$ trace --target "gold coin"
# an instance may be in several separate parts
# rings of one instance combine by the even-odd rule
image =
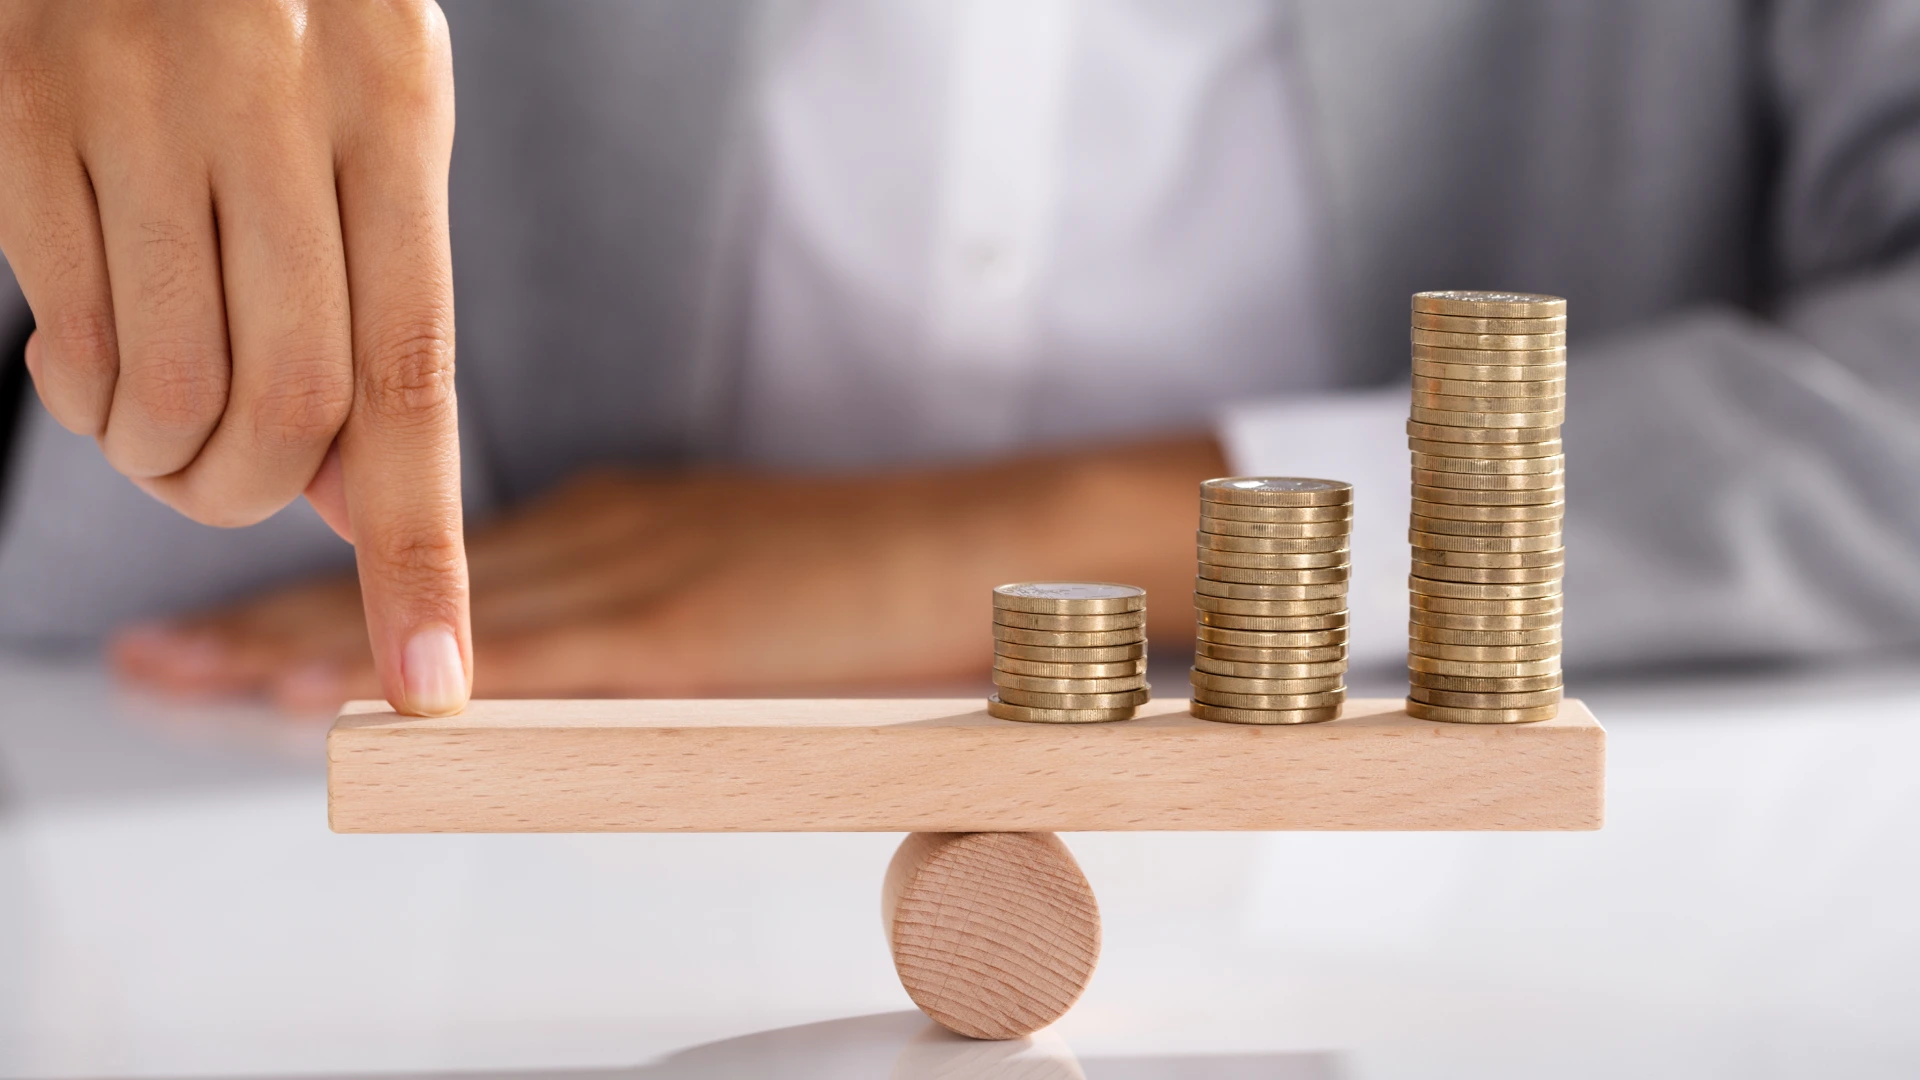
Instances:
[[[1409,438],[1407,442],[1410,451],[1427,455],[1433,459],[1484,461],[1526,460],[1554,457],[1564,454],[1561,440],[1556,438],[1539,442],[1519,443],[1455,443]]]
[[[1212,518],[1203,514],[1200,519],[1199,529],[1205,534],[1249,538],[1292,539],[1346,537],[1350,531],[1350,521],[1312,522],[1299,523],[1285,522],[1251,522]]]
[[[1534,708],[1504,709],[1465,709],[1434,706],[1409,700],[1405,708],[1410,716],[1424,720],[1457,723],[1509,724],[1538,722],[1552,719],[1557,713],[1558,703]]]
[[[1118,721],[1132,718],[1136,710],[1134,706],[1103,709],[1066,709],[1032,708],[1002,702],[998,697],[988,697],[987,711],[991,716],[1007,720],[1043,723],[1085,723]]]
[[[1522,631],[1558,629],[1563,623],[1563,611],[1558,609],[1534,614],[1492,615],[1435,612],[1422,609],[1410,609],[1409,628],[1488,632]]]
[[[1325,693],[1343,689],[1343,676],[1339,674],[1311,678],[1289,679],[1268,679],[1237,677],[1210,673],[1196,668],[1190,672],[1190,681],[1197,692],[1203,692],[1208,696],[1218,693],[1271,696],[1277,695],[1288,696]]]
[[[1053,678],[1025,675],[996,670],[993,675],[994,685],[999,688],[1041,693],[1062,694],[1103,694],[1137,690],[1145,685],[1145,675],[1137,673],[1113,678]]]
[[[1416,515],[1410,515],[1410,528],[1417,532],[1448,536],[1503,537],[1535,537],[1561,534],[1563,522],[1559,518],[1536,521],[1462,521]]]
[[[1563,583],[1558,578],[1530,583],[1475,583],[1447,580],[1436,580],[1410,575],[1407,583],[1411,594],[1439,597],[1491,600],[1544,598],[1561,595]]]
[[[1508,506],[1482,506],[1433,502],[1421,499],[1416,492],[1412,506],[1412,514],[1420,517],[1472,522],[1534,522],[1549,521],[1557,524],[1564,516],[1564,500]]]
[[[1099,664],[1144,659],[1146,655],[1146,643],[1141,641],[1120,645],[1097,647],[1054,647],[1022,644],[1006,641],[995,641],[995,653],[997,657],[1040,662],[1073,664]]]
[[[1417,593],[1409,593],[1411,610],[1450,614],[1477,615],[1528,615],[1562,611],[1562,597],[1558,594],[1526,598],[1480,599],[1433,596]]]
[[[1344,688],[1325,692],[1296,694],[1240,694],[1208,689],[1195,688],[1192,700],[1209,705],[1241,709],[1256,709],[1279,710],[1324,708],[1338,705],[1344,701],[1345,693]]]
[[[1556,432],[1565,419],[1564,405],[1552,409],[1538,412],[1499,412],[1480,410],[1459,411],[1428,408],[1415,404],[1409,410],[1410,421],[1429,425],[1465,428],[1526,430],[1547,429]]]
[[[1196,653],[1193,666],[1196,670],[1214,675],[1258,679],[1307,679],[1342,676],[1348,667],[1344,659],[1311,663],[1268,663],[1233,661]]]
[[[1263,648],[1222,644],[1201,639],[1195,641],[1195,656],[1215,661],[1260,665],[1298,665],[1334,662],[1345,663],[1347,654],[1344,643],[1304,648]]]
[[[1345,534],[1333,536],[1296,538],[1286,537],[1250,537],[1230,536],[1201,531],[1195,534],[1198,547],[1204,549],[1250,553],[1289,554],[1304,554],[1348,550],[1350,537]]]
[[[1452,551],[1490,553],[1515,553],[1547,550],[1562,547],[1563,541],[1559,533],[1511,537],[1462,536],[1432,533],[1416,529],[1409,529],[1408,540],[1414,547]]]
[[[1314,649],[1329,647],[1343,647],[1348,639],[1348,629],[1345,625],[1307,630],[1285,631],[1253,630],[1213,626],[1200,623],[1196,628],[1196,648],[1219,646],[1260,649],[1264,651],[1279,650]]]
[[[1218,566],[1265,570],[1326,569],[1349,566],[1349,552],[1342,550],[1314,553],[1271,553],[1223,551],[1201,548],[1197,550],[1197,559],[1202,566]]]
[[[1516,693],[1480,693],[1433,690],[1414,685],[1409,692],[1409,698],[1422,703],[1442,707],[1508,709],[1539,707],[1558,703],[1562,697],[1562,689],[1558,687],[1540,691]]]
[[[1413,361],[1454,365],[1491,367],[1498,366],[1538,369],[1565,365],[1568,359],[1565,346],[1522,350],[1500,349],[1479,349],[1438,346],[1414,343],[1409,352]]]
[[[1558,442],[1561,437],[1558,425],[1534,428],[1493,428],[1482,425],[1463,426],[1452,423],[1425,423],[1410,419],[1406,426],[1407,433],[1411,438],[1437,442],[1469,444],[1535,444],[1549,441]]]
[[[1447,692],[1503,694],[1538,692],[1561,688],[1563,676],[1557,671],[1533,676],[1472,676],[1452,675],[1412,670],[1410,686],[1428,690]]]
[[[1150,700],[1149,687],[1143,686],[1137,689],[1100,693],[1045,693],[1000,687],[996,696],[1004,703],[1029,707],[1067,710],[1136,707]]]
[[[994,658],[993,670],[1034,677],[1068,679],[1103,679],[1145,675],[1147,668],[1145,658],[1107,662],[1053,662],[1025,659],[1000,655]]]
[[[1458,316],[1502,318],[1565,318],[1567,305],[1564,298],[1543,294],[1472,290],[1434,290],[1413,293],[1412,308],[1414,312]]]
[[[1566,385],[1563,365],[1547,365],[1498,367],[1483,365],[1454,365],[1417,361],[1413,365],[1410,383],[1414,393],[1433,394],[1455,397],[1519,398],[1525,400],[1564,398]],[[1455,372],[1451,375],[1441,375],[1442,371]],[[1496,372],[1510,372],[1505,375],[1492,375]]]
[[[1412,390],[1417,398],[1432,396],[1522,403],[1538,411],[1535,403],[1545,400],[1557,400],[1563,403],[1566,389],[1564,379],[1477,381],[1438,378],[1414,374],[1411,381]]]
[[[1411,387],[1411,405],[1444,413],[1565,413],[1567,409],[1567,386],[1534,382],[1501,382],[1495,394],[1468,394],[1455,389],[1455,382],[1441,382],[1439,387],[1423,391],[1416,376]],[[1514,394],[1517,387],[1540,386],[1541,394]]]
[[[1317,584],[1260,584],[1218,581],[1200,577],[1195,584],[1196,593],[1209,596],[1246,600],[1312,600],[1343,597],[1348,593],[1344,582]],[[1289,570],[1278,573],[1295,573]]]
[[[1268,569],[1239,567],[1225,567],[1203,562],[1198,571],[1204,579],[1224,583],[1318,585],[1343,583],[1349,579],[1350,564],[1329,567]]]
[[[1409,658],[1480,663],[1544,662],[1550,660],[1557,664],[1561,655],[1561,643],[1557,641],[1527,645],[1500,645],[1484,646],[1451,644],[1415,639],[1409,639]]]
[[[1566,346],[1565,330],[1538,334],[1455,333],[1414,328],[1409,330],[1412,344],[1469,350],[1502,351],[1554,349]]]
[[[1415,483],[1411,486],[1414,501],[1461,506],[1534,506],[1563,503],[1565,493],[1564,484],[1554,487],[1504,491],[1440,487]]]
[[[1344,522],[1350,520],[1352,511],[1351,504],[1294,507],[1233,504],[1202,500],[1200,507],[1201,517],[1220,520],[1274,523]]]
[[[1351,484],[1341,481],[1288,477],[1234,477],[1206,480],[1200,485],[1202,499],[1210,502],[1240,505],[1289,508],[1331,506],[1351,503],[1353,491]]]
[[[1195,700],[1190,703],[1190,713],[1197,718],[1217,722],[1260,725],[1298,724],[1323,722],[1336,719],[1342,710],[1339,704],[1309,709],[1269,710],[1242,709],[1211,705]]]
[[[1416,468],[1412,472],[1414,483],[1425,487],[1455,490],[1498,491],[1516,491],[1537,490],[1565,486],[1564,471],[1512,474],[1487,474],[1460,472],[1447,472]]]
[[[1205,610],[1196,611],[1198,621],[1206,626],[1224,629],[1261,630],[1288,632],[1340,629],[1344,630],[1347,625],[1347,611],[1343,609],[1331,613],[1283,617],[1247,615]]]
[[[1512,568],[1564,566],[1564,547],[1558,547],[1537,551],[1509,553],[1464,552],[1441,550],[1415,546],[1412,553],[1415,562],[1436,566],[1490,568]]]
[[[1505,476],[1464,473],[1444,473],[1414,469],[1412,493],[1423,501],[1443,501],[1463,495],[1493,494],[1502,496],[1521,495],[1534,492],[1559,491],[1564,499],[1565,474],[1561,472]],[[1541,499],[1528,500],[1528,504],[1537,504]]]
[[[999,609],[1040,614],[1063,614],[1084,615],[1111,614],[1145,609],[1145,590],[1130,585],[1084,582],[1031,582],[1000,585],[993,590],[993,605]]]
[[[1078,631],[1082,632],[1118,630],[1145,626],[1145,611],[1136,611],[1105,615],[1054,615],[995,609],[993,613],[993,622],[998,625],[1040,630]]]
[[[1447,315],[1416,311],[1412,314],[1411,328],[1454,333],[1483,334],[1510,334],[1531,335],[1545,333],[1564,333],[1566,326],[1565,316],[1518,318],[1491,317],[1478,315]]]
[[[1564,565],[1539,567],[1495,568],[1463,566],[1446,566],[1415,563],[1412,575],[1437,581],[1488,584],[1558,582],[1563,578]]]
[[[1039,630],[1004,626],[994,623],[993,633],[995,640],[1024,645],[1045,646],[1055,648],[1089,648],[1143,643],[1145,639],[1143,628],[1087,632]]]
[[[1411,362],[1412,376],[1466,382],[1527,382],[1564,380],[1566,369],[1565,362],[1522,364],[1503,363],[1496,364],[1452,363],[1415,358]]]
[[[1524,398],[1472,398],[1414,393],[1410,401],[1409,416],[1416,421],[1472,427],[1507,429],[1547,426],[1557,430],[1565,421],[1565,398],[1528,399]]]
[[[1436,424],[1504,430],[1511,429],[1529,429],[1543,425],[1558,433],[1566,418],[1565,398],[1528,399],[1524,398],[1469,398],[1415,393],[1410,403],[1409,415],[1412,420]]]
[[[1324,598],[1290,600],[1278,599],[1239,599],[1196,593],[1193,600],[1196,608],[1199,612],[1266,617],[1293,617],[1322,615],[1346,611],[1347,599],[1344,593]]]
[[[1437,472],[1484,475],[1536,475],[1556,473],[1564,469],[1564,454],[1518,459],[1492,459],[1451,457],[1415,451],[1410,455],[1414,468]]]
[[[1562,642],[1560,626],[1533,630],[1493,631],[1453,630],[1415,625],[1409,628],[1410,641],[1414,640],[1444,645],[1468,645],[1485,647],[1502,646],[1558,645]]]
[[[1513,661],[1481,662],[1433,658],[1412,653],[1408,658],[1409,670],[1426,674],[1492,678],[1517,678],[1552,674],[1557,676],[1561,671],[1560,656],[1556,654],[1540,659]]]

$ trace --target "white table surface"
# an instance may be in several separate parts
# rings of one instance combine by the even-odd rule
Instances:
[[[167,708],[116,692],[93,665],[0,656],[0,1076],[569,1076],[590,1080],[696,1077],[1370,1077],[1915,1077],[1920,1064],[1920,672],[1910,668],[1579,687],[1610,731],[1609,824],[1591,834],[1082,834],[1067,837],[1095,885],[1105,916],[1105,954],[1085,1000],[1030,1046],[965,1043],[930,1030],[895,981],[879,929],[878,884],[897,835],[334,836],[325,827],[321,730],[245,709]]]

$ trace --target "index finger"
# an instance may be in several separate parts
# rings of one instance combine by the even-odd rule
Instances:
[[[385,695],[399,712],[441,716],[464,708],[472,687],[468,584],[463,540],[454,369],[454,319],[447,197],[453,123],[451,68],[437,9],[425,6],[425,33],[420,54],[358,81],[381,114],[370,118],[363,108],[341,145],[337,182],[350,297],[355,385],[352,408],[339,437],[341,461],[373,656]]]

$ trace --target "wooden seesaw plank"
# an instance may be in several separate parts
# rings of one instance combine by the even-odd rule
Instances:
[[[462,715],[436,719],[398,717],[382,702],[349,703],[328,736],[330,822],[338,832],[856,831],[1336,830],[1575,830],[1601,826],[1606,734],[1581,702],[1567,699],[1554,721],[1514,726],[1455,725],[1412,719],[1399,699],[1357,699],[1336,722],[1284,727],[1243,726],[1194,720],[1181,699],[1151,702],[1134,721],[1080,725],[1027,724],[991,718],[980,700],[475,700]]]

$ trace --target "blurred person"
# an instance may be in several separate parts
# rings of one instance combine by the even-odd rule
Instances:
[[[922,683],[983,673],[986,588],[1005,579],[1072,576],[1147,585],[1154,641],[1189,641],[1195,480],[1225,472],[1330,474],[1357,484],[1353,617],[1356,666],[1404,648],[1406,294],[1424,288],[1514,288],[1571,298],[1567,653],[1572,666],[1839,655],[1920,645],[1920,3],[1380,3],[1100,0],[499,5],[332,5],[22,2],[0,13],[0,242],[41,327],[24,351],[42,402],[14,436],[0,549],[0,641],[29,646],[115,637],[115,658],[132,677],[177,691],[263,693],[305,707],[378,692],[409,712],[442,712],[484,695],[810,692]],[[358,587],[328,526],[357,542]],[[458,289],[458,435],[451,378]]]

